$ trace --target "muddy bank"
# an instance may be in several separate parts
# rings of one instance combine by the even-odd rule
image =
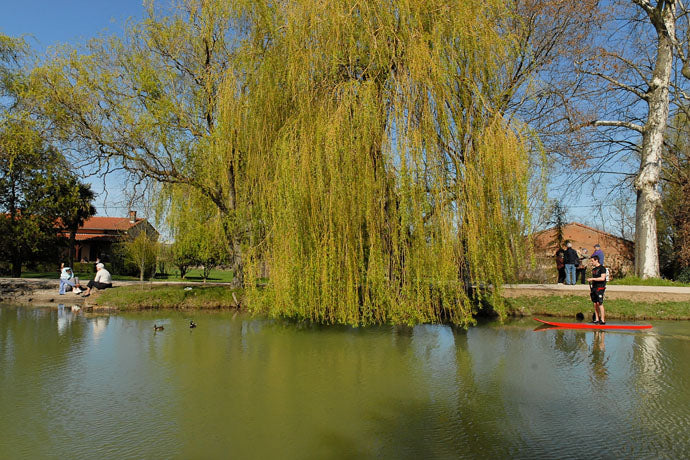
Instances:
[[[37,306],[55,306],[62,304],[69,306],[78,306],[85,311],[112,312],[118,311],[116,309],[94,305],[93,300],[97,298],[99,293],[94,291],[90,297],[84,298],[79,295],[72,292],[67,292],[61,296],[59,293],[59,280],[31,279],[4,278],[0,280],[0,303],[12,303]]]

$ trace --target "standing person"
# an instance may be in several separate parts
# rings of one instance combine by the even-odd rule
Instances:
[[[96,264],[96,268],[97,272],[93,280],[89,281],[86,292],[81,297],[88,297],[93,287],[100,289],[112,288],[112,279],[110,273],[104,268],[104,264],[100,262]]]
[[[565,285],[576,285],[576,268],[579,264],[579,258],[577,253],[572,247],[572,243],[568,242],[566,245],[567,249],[566,249],[564,254],[565,274]]]
[[[590,257],[586,248],[581,248],[579,257],[580,263],[576,270],[576,282],[577,284],[577,279],[581,279],[581,284],[585,284],[586,272]]]
[[[592,257],[596,255],[597,256],[599,257],[599,261],[601,265],[604,265],[604,254],[599,244],[598,243],[594,245],[594,247],[595,251],[593,252]]]
[[[78,294],[82,292],[78,285],[78,280],[74,276],[72,269],[69,267],[65,267],[64,261],[60,267],[61,272],[60,276],[60,280],[59,295],[65,295],[67,286],[70,286],[75,294]]]
[[[603,305],[606,286],[606,269],[600,262],[599,255],[592,255],[591,259],[593,267],[592,270],[592,277],[587,279],[587,281],[592,283],[590,290],[590,297],[594,305],[594,319],[593,323],[602,325],[606,324],[605,319],[605,309]]]
[[[555,254],[556,261],[556,265],[558,273],[557,283],[562,284],[565,280],[564,251],[559,245],[559,247]]]

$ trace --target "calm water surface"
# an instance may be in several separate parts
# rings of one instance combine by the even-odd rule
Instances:
[[[651,332],[620,333],[536,330],[532,320],[489,323],[464,331],[444,326],[385,327],[361,329],[305,326],[220,312],[208,313],[154,312],[98,317],[71,314],[68,310],[0,306],[0,459],[69,458],[184,458],[690,458],[690,323],[656,321]],[[153,323],[164,325],[165,331],[154,333]],[[199,324],[193,331],[187,327],[191,318]]]

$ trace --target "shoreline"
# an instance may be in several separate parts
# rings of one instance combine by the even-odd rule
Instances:
[[[215,309],[242,310],[244,301],[240,290],[230,289],[228,283],[193,283],[176,282],[168,283],[158,282],[118,281],[113,289],[101,291],[94,290],[88,299],[69,292],[63,295],[58,294],[58,280],[2,278],[0,282],[0,303],[8,303],[48,307],[62,304],[80,307],[84,312],[113,313],[159,309]],[[690,288],[612,285],[607,287],[605,305],[608,318],[630,320],[690,320]],[[592,309],[587,285],[566,286],[562,285],[505,285],[503,292],[508,317],[540,316],[553,317],[572,317],[581,312],[587,315]],[[479,314],[494,315],[494,311],[490,308]],[[98,300],[105,295],[103,304]]]

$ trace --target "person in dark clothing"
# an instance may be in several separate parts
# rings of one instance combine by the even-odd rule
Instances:
[[[555,254],[557,270],[558,270],[558,276],[557,283],[562,284],[565,280],[564,251],[563,249],[559,247]]]
[[[590,257],[586,248],[581,248],[581,252],[579,257],[580,259],[580,263],[576,270],[576,282],[578,278],[581,280],[581,284],[585,284],[586,280],[586,272],[588,265],[589,259]]]
[[[576,268],[580,263],[578,255],[576,251],[572,247],[572,245],[569,241],[566,245],[567,249],[566,249],[564,254],[565,276],[565,285],[576,285]]]
[[[591,283],[590,297],[594,305],[594,324],[606,324],[605,319],[605,310],[603,305],[606,286],[606,270],[604,266],[600,264],[599,257],[598,255],[593,255],[590,260],[592,261],[592,277],[586,280]]]

